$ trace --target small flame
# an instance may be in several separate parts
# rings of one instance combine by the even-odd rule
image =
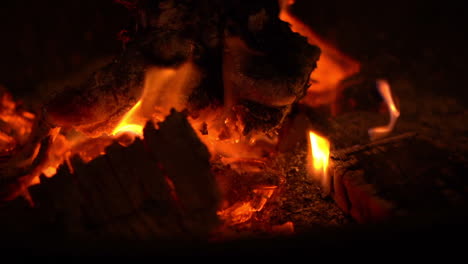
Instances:
[[[379,92],[383,98],[387,106],[389,111],[390,119],[389,124],[386,126],[375,127],[368,130],[369,135],[372,141],[386,136],[393,130],[397,120],[400,115],[400,111],[397,109],[392,97],[391,90],[390,86],[387,81],[383,80],[377,80],[377,87]]]
[[[326,138],[322,137],[311,131],[309,131],[309,138],[310,150],[311,152],[309,156],[310,158],[309,172],[311,173],[316,180],[320,181],[324,188],[328,188],[329,184],[328,182],[329,178],[327,171],[328,171],[329,159],[330,147],[330,143]]]
[[[141,104],[141,100],[140,99],[132,108],[132,109],[127,112],[120,122],[113,131],[111,135],[116,135],[125,132],[130,132],[140,137],[142,136],[143,132],[143,125],[141,124],[132,123],[134,122],[133,118],[135,114],[140,108]]]

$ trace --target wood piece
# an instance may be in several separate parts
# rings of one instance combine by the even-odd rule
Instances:
[[[309,78],[310,74],[316,66],[316,62],[320,54],[319,48],[308,44],[306,39],[298,34],[291,31],[287,24],[278,18],[279,8],[277,2],[267,1],[257,1],[249,5],[237,3],[229,12],[227,19],[227,31],[225,39],[223,69],[224,83],[226,91],[230,95],[262,104],[272,106],[282,106],[289,105],[303,97],[309,85]]]
[[[55,126],[68,127],[73,127],[92,136],[98,136],[105,132],[109,133],[117,124],[123,116],[140,98],[143,91],[143,86],[144,74],[149,64],[136,47],[129,47],[122,55],[118,57],[111,63],[95,72],[81,83],[77,83],[64,89],[51,97],[44,106],[47,122]]]
[[[183,211],[182,215],[184,222],[189,230],[205,233],[210,232],[206,229],[212,227],[217,224],[216,212],[219,206],[219,196],[217,184],[211,171],[210,154],[206,146],[202,143],[186,118],[184,114],[173,111],[170,116],[168,116],[164,122],[159,124],[159,130],[144,129],[145,141],[152,155],[161,165],[163,170],[173,185],[179,205]]]
[[[63,164],[53,178],[41,177],[41,184],[29,188],[35,207],[22,211],[27,217],[18,220],[21,226],[26,226],[32,230],[43,227],[54,234],[63,235],[74,238],[99,239],[207,239],[210,233],[218,224],[217,210],[219,201],[217,186],[210,170],[208,151],[199,140],[183,114],[172,112],[165,122],[159,124],[159,129],[155,130],[154,125],[150,121],[145,128],[144,139],[136,139],[128,148],[116,142],[106,148],[106,153],[85,164],[77,155],[71,159],[73,173]]]
[[[309,84],[309,77],[315,66],[321,51],[315,46],[309,45],[304,37],[292,32],[288,25],[277,17],[279,10],[278,3],[274,1],[257,1],[253,2],[206,0],[200,1],[177,0],[163,0],[156,4],[151,1],[137,1],[133,12],[137,13],[139,29],[133,32],[131,41],[126,44],[126,49],[112,63],[97,71],[84,82],[76,84],[53,97],[45,108],[50,123],[59,126],[74,127],[92,136],[97,136],[112,129],[122,117],[142,96],[143,82],[146,71],[150,65],[160,67],[173,68],[189,61],[194,63],[200,70],[200,84],[193,89],[181,89],[188,93],[179,96],[191,98],[185,107],[191,111],[219,102],[225,103],[228,109],[239,104],[246,119],[256,121],[250,124],[251,129],[277,128],[289,110],[289,106],[304,96]],[[265,112],[269,112],[270,118],[260,118]]]
[[[466,188],[468,183],[461,175],[465,174],[467,169],[464,163],[451,156],[449,152],[434,145],[431,141],[418,136],[414,133],[407,133],[393,137],[332,152],[330,173],[333,183],[332,196],[342,210],[349,214],[360,223],[379,222],[386,221],[400,217],[409,217],[425,215],[436,215],[449,210],[462,210],[468,205]]]

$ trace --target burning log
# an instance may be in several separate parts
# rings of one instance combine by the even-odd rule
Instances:
[[[216,213],[219,201],[219,193],[210,169],[209,159],[210,155],[206,148],[200,141],[183,114],[173,111],[156,131],[152,122],[148,122],[144,130],[144,140],[137,138],[127,148],[115,141],[105,149],[106,153],[86,163],[78,156],[71,157],[71,169],[65,165],[60,167],[57,174],[51,179],[41,176],[41,184],[28,188],[35,206],[25,212],[29,217],[16,220],[24,223],[16,226],[26,226],[31,229],[47,226],[53,231],[73,237],[91,239],[99,238],[136,239],[178,239],[207,238],[211,232],[219,223]],[[7,209],[1,213],[9,213]]]
[[[260,129],[277,128],[288,112],[291,104],[301,99],[309,86],[309,76],[316,66],[320,51],[316,46],[309,45],[304,37],[292,32],[286,23],[278,19],[279,7],[277,2],[264,0],[251,2],[206,0],[202,1],[176,0],[166,0],[157,2],[149,1],[136,1],[133,11],[136,17],[137,27],[121,56],[109,65],[99,70],[83,83],[65,90],[54,96],[45,108],[48,119],[51,124],[64,127],[73,127],[93,136],[109,133],[122,118],[124,114],[140,100],[148,100],[146,108],[153,110],[162,102],[147,97],[167,97],[167,93],[176,98],[163,99],[171,105],[165,108],[188,109],[190,113],[208,105],[220,103],[229,110],[234,107],[246,119],[254,120],[245,133],[258,126]],[[150,79],[167,80],[166,71],[177,71],[171,80],[154,88],[155,84],[143,81]],[[189,72],[179,72],[179,68],[188,63],[191,65]],[[271,112],[271,118],[257,118],[266,112]],[[154,66],[162,71],[149,72]],[[188,80],[174,85],[182,77]],[[149,89],[155,89],[157,93],[148,93]]]
[[[95,73],[82,83],[72,87],[68,87],[51,98],[49,102],[44,106],[47,122],[55,126],[68,127],[74,127],[93,136],[99,136],[104,132],[108,131],[118,123],[122,117],[139,99],[143,91],[144,72],[148,65],[141,53],[141,52],[132,48],[128,48],[125,53],[110,64]]]

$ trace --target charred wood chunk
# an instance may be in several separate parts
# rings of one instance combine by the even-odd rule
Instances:
[[[67,87],[62,91],[52,97],[45,106],[46,115],[48,122],[56,126],[69,127],[74,127],[84,132],[93,136],[99,135],[112,129],[122,117],[140,98],[143,91],[143,85],[144,75],[148,65],[141,52],[136,49],[128,48],[126,52],[114,61],[103,68],[97,71],[87,79],[75,86]]]
[[[94,136],[111,131],[129,109],[141,98],[146,69],[151,65],[174,68],[188,61],[194,62],[200,68],[203,75],[200,86],[192,90],[185,96],[201,102],[190,102],[189,108],[202,104],[211,104],[206,99],[225,99],[230,107],[240,98],[268,106],[278,107],[289,105],[303,97],[308,86],[310,73],[315,68],[320,52],[319,48],[308,44],[305,38],[291,31],[287,24],[278,18],[279,7],[277,1],[257,1],[251,2],[206,0],[202,1],[180,0],[166,0],[164,1],[138,1],[135,9],[140,19],[141,29],[134,32],[134,36],[122,54],[114,62],[99,70],[83,82],[66,89],[53,97],[45,108],[49,122],[57,126],[74,127],[81,131]]]
[[[428,217],[433,219],[439,214],[455,214],[460,210],[466,210],[468,203],[468,197],[466,191],[468,184],[464,176],[467,170],[466,164],[429,140],[413,134],[405,134],[371,143],[332,152],[331,171],[334,184],[333,196],[338,205],[360,223],[389,221],[398,217]]]
[[[207,232],[206,228],[217,224],[216,212],[219,205],[219,196],[218,187],[214,176],[211,171],[210,158],[210,154],[206,146],[202,143],[186,118],[185,114],[173,111],[163,123],[159,123],[159,129],[155,130],[147,127],[144,131],[145,140],[154,158],[160,162],[160,165],[166,173],[168,182],[173,186],[175,194],[180,205],[183,209],[183,214],[185,218],[184,222],[189,230],[197,230],[202,233]]]
[[[233,107],[235,114],[240,117],[245,125],[245,126],[242,132],[245,136],[252,132],[259,132],[269,134],[275,134],[277,129],[282,125],[283,121],[290,110],[290,106],[273,107],[267,106],[254,102],[245,100],[241,100],[238,105]]]
[[[230,1],[228,5],[233,5],[227,10],[223,68],[226,88],[235,97],[247,99],[270,106],[282,106],[290,104],[303,97],[308,86],[310,74],[316,66],[316,62],[320,54],[319,47],[309,45],[304,37],[292,32],[288,25],[278,18],[279,10],[277,1],[254,1],[247,4],[236,1]]]
[[[74,238],[95,239],[159,239],[164,240],[193,239],[206,239],[218,223],[217,211],[219,202],[217,185],[210,169],[209,154],[206,148],[199,140],[183,114],[174,112],[156,130],[151,122],[145,127],[145,139],[137,139],[128,146],[123,146],[116,142],[106,148],[106,153],[85,164],[78,155],[71,158],[72,171],[65,165],[61,166],[55,176],[51,178],[41,177],[41,184],[29,188],[35,207],[18,211],[28,216],[24,221],[24,226],[32,230],[44,229],[53,234]]]
[[[222,26],[221,19],[222,9],[219,1],[201,0],[203,1],[181,0],[164,0],[159,2],[153,1],[140,1],[138,8],[139,13],[141,30],[136,33],[136,39],[140,38],[142,49],[148,57],[152,58],[155,65],[175,66],[188,60],[192,60],[197,61],[206,57],[206,52],[212,49],[219,49],[222,42]]]

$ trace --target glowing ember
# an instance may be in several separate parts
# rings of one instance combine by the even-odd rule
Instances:
[[[32,131],[33,124],[35,117],[35,115],[29,112],[22,110],[14,100],[12,95],[5,91],[0,86],[0,156],[7,156],[16,148],[26,143]]]
[[[399,116],[400,116],[400,111],[396,107],[392,97],[391,90],[390,86],[387,81],[383,80],[377,80],[377,87],[387,106],[389,111],[390,119],[389,124],[385,126],[375,127],[368,130],[369,135],[372,141],[384,137],[390,133],[393,129]]]
[[[327,172],[329,163],[329,157],[330,143],[326,138],[322,137],[311,131],[309,131],[309,136],[310,152],[309,159],[310,157],[309,164],[309,172],[316,180],[320,182],[325,189],[328,189],[329,185],[329,177]]]
[[[131,132],[140,137],[142,136],[143,124],[135,124],[134,116],[136,112],[140,109],[141,104],[141,100],[140,99],[130,111],[125,114],[121,121],[112,132],[112,135],[117,135],[124,132]]]
[[[218,211],[218,216],[229,225],[240,224],[250,220],[253,214],[262,210],[269,199],[277,188],[277,186],[265,186],[253,190],[254,196],[252,200],[245,202],[238,202],[226,209]]]

